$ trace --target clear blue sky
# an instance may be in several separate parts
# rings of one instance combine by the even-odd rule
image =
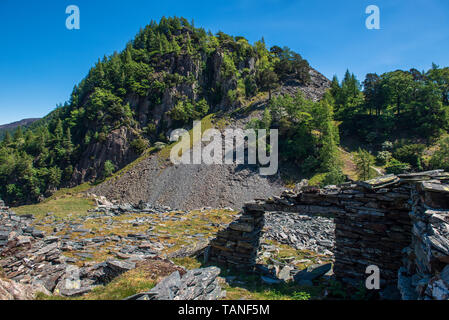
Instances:
[[[328,0],[247,0],[207,1],[191,0],[187,1],[117,0],[38,0],[0,0],[0,124],[31,117],[42,117],[55,108],[56,104],[67,100],[75,84],[81,80],[98,58],[122,50],[127,42],[152,19],[158,20],[163,16],[182,16],[213,32],[221,30],[232,35],[241,35],[254,42],[263,36],[268,45],[287,46],[300,53],[316,68],[329,78],[336,74],[341,78],[347,68],[356,74],[361,81],[368,72],[383,72],[414,67],[420,70],[428,69],[433,61],[442,66],[449,66],[449,0],[344,0],[340,1]],[[381,11],[381,30],[366,30],[365,25],[365,8],[372,4],[379,6]],[[66,7],[72,4],[79,6],[81,13],[81,30],[70,30],[65,27]]]

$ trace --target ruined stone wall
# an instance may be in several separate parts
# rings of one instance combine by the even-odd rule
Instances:
[[[411,198],[412,208],[410,215],[413,226],[412,242],[403,252],[403,265],[398,272],[398,287],[404,300],[410,300],[421,299],[426,300],[430,299],[445,300],[449,300],[449,190],[449,186],[430,181],[418,184],[416,189],[413,190]]]
[[[429,265],[423,269],[424,260],[429,263],[421,252],[420,246],[427,246],[425,250],[432,252],[428,247],[429,242],[438,242],[435,247],[449,247],[449,215],[447,211],[432,212],[431,205],[449,209],[449,188],[441,183],[449,180],[449,175],[440,170],[415,174],[394,176],[390,175],[363,182],[338,186],[331,186],[321,189],[310,187],[303,188],[298,192],[286,191],[281,196],[266,200],[258,200],[246,204],[240,217],[225,230],[219,233],[211,243],[208,260],[222,264],[243,268],[253,268],[264,223],[264,218],[274,214],[279,215],[286,212],[294,213],[300,216],[308,216],[314,225],[320,228],[319,217],[334,219],[334,234],[325,239],[322,237],[327,233],[319,232],[309,235],[312,240],[306,243],[327,243],[329,249],[335,256],[334,273],[339,279],[357,285],[366,279],[366,268],[371,265],[377,265],[381,272],[381,285],[385,286],[398,281],[398,272],[404,264],[408,266],[407,274],[410,278],[417,269],[432,274],[443,269],[445,263],[449,263],[447,251],[439,252],[445,257],[436,259],[444,264],[432,269]],[[437,229],[444,235],[436,239],[428,236],[423,238],[425,231],[435,234]],[[419,212],[424,212],[429,218],[423,222]],[[439,226],[431,225],[437,221]],[[286,241],[292,241],[288,235]]]

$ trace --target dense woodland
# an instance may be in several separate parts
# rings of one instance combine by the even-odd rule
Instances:
[[[360,151],[359,155],[365,162],[385,166],[387,173],[400,173],[404,171],[412,171],[428,169],[449,169],[449,138],[446,133],[449,128],[449,68],[441,68],[434,64],[430,70],[421,72],[415,69],[407,71],[398,70],[380,75],[374,74],[367,74],[363,84],[359,82],[354,75],[347,71],[341,84],[335,76],[332,82],[331,93],[335,100],[335,120],[340,122],[340,131],[343,139],[354,139],[371,153]],[[434,145],[438,146],[429,152],[428,147]],[[369,174],[364,174],[362,178],[368,178]]]
[[[324,183],[338,183],[344,181],[338,150],[340,138],[355,137],[364,150],[359,151],[360,168],[368,167],[368,173],[361,170],[360,177],[370,177],[369,166],[376,162],[392,172],[430,168],[449,168],[449,138],[443,138],[448,129],[449,69],[434,66],[427,72],[399,70],[381,75],[369,74],[361,84],[349,70],[341,82],[334,78],[331,89],[320,102],[307,101],[300,93],[295,96],[272,96],[272,92],[288,79],[294,78],[305,86],[310,80],[308,61],[289,49],[276,46],[267,49],[263,39],[251,45],[244,37],[233,37],[222,32],[215,34],[196,27],[185,18],[162,18],[159,23],[152,22],[138,33],[123,51],[99,60],[84,79],[75,87],[69,100],[43,119],[35,123],[25,130],[18,128],[12,135],[7,133],[0,145],[0,197],[12,205],[35,201],[70,182],[75,168],[85,150],[92,144],[105,142],[111,130],[126,127],[136,135],[130,143],[137,155],[158,142],[167,142],[167,133],[171,128],[190,125],[192,119],[199,119],[216,110],[221,103],[237,108],[260,93],[268,93],[269,102],[262,119],[252,121],[250,126],[280,129],[281,161],[293,162],[303,174],[324,173]],[[137,110],[131,102],[136,97],[147,97],[152,108],[161,105],[165,92],[181,84],[191,84],[195,89],[195,99],[183,95],[177,96],[170,110],[162,121],[156,122],[150,113],[144,122],[136,116]],[[187,57],[199,64],[201,77],[168,72],[168,62],[173,57]],[[210,61],[218,52],[222,58],[218,80],[212,76]],[[108,159],[100,178],[108,177],[118,168]],[[441,144],[429,159],[423,160],[423,153],[429,144]],[[248,68],[248,61],[253,61],[253,68]]]

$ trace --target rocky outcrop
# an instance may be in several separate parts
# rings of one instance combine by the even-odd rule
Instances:
[[[135,136],[129,128],[121,127],[121,128],[111,131],[107,136],[105,141],[99,141],[89,145],[81,157],[81,161],[76,165],[72,178],[74,185],[93,179],[101,178],[104,170],[104,164],[108,159],[119,168],[124,166],[137,158],[137,154],[131,149],[130,144]]]
[[[295,95],[300,90],[308,100],[317,101],[321,100],[327,90],[330,88],[331,82],[330,80],[316,70],[311,67],[309,71],[311,81],[308,84],[304,84],[298,80],[294,78],[287,79],[282,85],[279,89],[274,92],[274,96],[289,94],[290,95]]]
[[[157,279],[178,270],[182,277],[186,271],[167,260],[162,260],[158,257],[165,256],[172,258],[199,255],[208,244],[208,238],[199,233],[190,235],[187,243],[171,253],[161,251],[170,248],[175,244],[162,240],[172,236],[164,232],[155,230],[154,226],[169,222],[185,221],[187,212],[173,211],[166,207],[155,207],[145,203],[134,205],[117,205],[97,196],[98,207],[77,220],[62,221],[54,218],[50,212],[44,218],[35,219],[29,215],[16,215],[0,201],[0,277],[9,280],[0,284],[0,293],[4,299],[32,299],[34,294],[38,289],[45,294],[49,294],[73,297],[84,295],[100,285],[106,285],[120,275],[136,268],[140,268]],[[98,235],[91,230],[83,227],[83,222],[94,220],[101,224],[102,228],[120,229],[125,227],[130,228],[128,233],[119,235],[111,234],[104,236]],[[200,296],[211,300],[213,293],[212,286],[218,283],[213,281],[202,289]],[[196,273],[184,281],[197,281],[200,288],[203,282],[198,280],[203,277]],[[107,254],[106,261],[97,263],[96,255],[101,251],[100,255]],[[189,292],[191,285],[186,285],[184,295],[192,294],[196,295],[197,291]],[[35,228],[44,225],[48,229],[54,229],[45,233]],[[131,232],[142,226],[146,226],[145,231]],[[214,272],[208,270],[202,276],[209,276]],[[120,219],[112,219],[119,215]],[[126,215],[122,222],[122,215]]]
[[[47,294],[51,294],[43,286],[38,284],[36,285],[24,285],[13,281],[0,278],[0,300],[31,300],[35,299],[37,294],[40,293]]]
[[[67,250],[68,243],[55,236],[45,236],[44,233],[31,227],[32,217],[28,216],[18,216],[11,212],[7,211],[7,207],[0,206],[0,270],[7,279],[0,284],[0,294],[6,299],[32,299],[37,292],[60,294],[66,296],[74,296],[83,294],[90,291],[98,285],[106,284],[119,275],[136,267],[135,262],[129,261],[109,260],[99,264],[80,268],[73,264],[75,261],[63,255],[63,250]]]

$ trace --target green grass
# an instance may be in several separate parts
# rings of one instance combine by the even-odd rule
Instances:
[[[80,297],[71,297],[71,298],[54,295],[49,296],[42,293],[38,293],[35,300],[122,300],[135,294],[145,292],[150,290],[155,286],[156,282],[152,280],[150,275],[140,269],[135,269],[121,275],[105,286],[98,286],[90,292]]]
[[[147,274],[139,269],[135,269],[124,274],[115,279],[111,282],[105,286],[101,286],[96,288],[91,292],[82,297],[83,300],[121,300],[138,293],[145,292],[151,290],[156,284],[155,280],[150,280]]]
[[[93,200],[89,198],[85,197],[81,195],[67,195],[60,198],[54,198],[37,204],[18,207],[13,209],[18,215],[25,214],[31,214],[37,219],[43,219],[48,213],[52,213],[57,219],[61,219],[65,218],[69,215],[73,216],[73,217],[87,214],[87,210],[94,208],[95,204]]]
[[[209,114],[201,120],[201,133],[203,133],[208,129],[214,128],[213,127],[213,119],[215,115],[216,114]],[[170,154],[173,147],[175,145],[180,142],[175,142],[171,144],[164,147],[158,154],[162,160],[167,160],[170,158]],[[194,139],[193,134],[193,130],[192,128],[189,132],[190,138],[190,148],[192,148],[194,143],[196,142]]]
[[[319,186],[323,181],[326,175],[326,173],[316,173],[309,181],[309,186]]]
[[[84,183],[77,186],[70,188],[62,188],[58,190],[51,196],[45,199],[43,202],[48,202],[55,199],[66,196],[71,195],[76,195],[80,193],[84,192],[88,190],[92,187],[92,183]]]

